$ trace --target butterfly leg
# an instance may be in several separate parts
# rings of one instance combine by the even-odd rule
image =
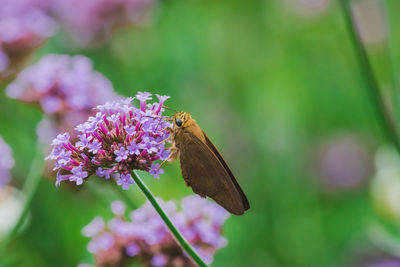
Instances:
[[[173,146],[169,147],[166,149],[171,150],[171,153],[169,157],[170,159],[170,161],[172,161],[176,160],[179,156],[179,152],[177,148],[178,147]]]
[[[163,128],[165,129],[160,130],[160,132],[167,131],[170,133],[173,133],[174,132],[173,128],[166,126],[168,127]]]
[[[174,160],[178,157],[178,153],[179,153],[176,147],[169,147],[166,149],[171,150],[171,151],[170,155],[163,161],[157,169],[156,171],[158,171],[165,163],[166,162],[170,160]],[[175,151],[172,151],[173,150]]]
[[[169,140],[173,140],[173,135],[170,135],[169,137],[154,145],[159,145]],[[167,127],[162,130],[160,131],[170,131],[168,132],[173,133],[173,129],[169,127]]]
[[[169,140],[171,138],[169,137],[165,139],[160,142],[155,144],[155,145],[159,145]]]

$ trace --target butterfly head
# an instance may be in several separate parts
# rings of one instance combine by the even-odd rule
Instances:
[[[191,120],[191,116],[189,113],[185,112],[178,112],[173,116],[174,126],[180,128],[182,127],[183,128],[188,126]]]

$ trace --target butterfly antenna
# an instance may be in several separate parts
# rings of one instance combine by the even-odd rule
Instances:
[[[168,117],[164,117],[157,115],[143,115],[141,116],[151,118],[155,119],[155,118],[159,119],[159,123],[160,122],[163,120],[172,121],[172,118]]]
[[[175,112],[179,112],[178,111],[171,108],[167,107],[163,105],[163,108],[165,108],[169,110],[171,110]]]

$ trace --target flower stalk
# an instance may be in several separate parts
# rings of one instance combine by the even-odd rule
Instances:
[[[388,61],[389,69],[390,81],[392,89],[392,102],[395,118],[400,118],[400,88],[398,79],[396,74],[398,67],[394,59],[395,55],[393,47],[396,45],[392,37],[394,31],[391,26],[390,18],[394,15],[391,13],[388,1],[380,1],[381,15],[383,17],[384,23],[385,28],[384,29],[387,33],[387,39],[385,43],[385,52],[387,63]],[[395,124],[397,131],[400,131],[400,125]]]
[[[132,178],[149,201],[165,223],[167,227],[168,227],[172,234],[183,249],[190,257],[195,263],[202,267],[208,266],[207,265],[194,250],[192,247],[179,231],[177,229],[174,225],[170,219],[163,210],[148,187],[147,187],[140,178],[134,170],[132,173]]]
[[[339,1],[344,17],[350,40],[352,42],[360,68],[368,89],[371,101],[376,110],[377,118],[387,138],[395,145],[396,149],[400,152],[400,143],[397,130],[393,122],[389,109],[385,103],[383,96],[381,92],[365,47],[356,28],[354,15],[351,9],[351,1],[347,0],[339,0]]]

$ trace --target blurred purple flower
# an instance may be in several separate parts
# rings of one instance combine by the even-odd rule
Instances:
[[[6,71],[8,66],[9,66],[9,59],[7,55],[2,49],[1,44],[0,46],[0,73],[2,73]]]
[[[167,256],[162,254],[156,254],[156,256],[155,254],[151,260],[151,265],[157,267],[161,267],[165,266],[168,260]]]
[[[367,267],[399,267],[400,265],[400,259],[388,259],[378,262],[370,263],[364,266]]]
[[[113,233],[105,232],[101,233],[103,234],[98,235],[93,238],[93,242],[90,242],[87,247],[88,251],[94,254],[98,253],[98,252],[110,249],[115,243],[115,240],[113,235],[111,234]]]
[[[364,0],[362,1],[356,1],[352,4],[357,31],[361,38],[364,43],[371,44],[380,44],[386,41],[388,35],[388,31],[385,20],[383,6],[380,1],[372,0]]]
[[[351,255],[349,261],[348,266],[363,267],[396,267],[400,266],[400,258],[396,255],[390,254],[383,252],[378,248],[370,248],[366,249],[364,248],[352,254]]]
[[[284,2],[289,9],[295,12],[305,16],[309,16],[322,13],[329,7],[331,0],[285,0]]]
[[[139,245],[138,245],[134,243],[130,244],[126,247],[126,253],[129,257],[133,257],[139,254],[140,250],[140,249]]]
[[[0,187],[4,186],[4,185],[8,184],[11,178],[10,174],[10,170],[14,165],[14,160],[11,153],[11,149],[9,145],[0,137]]]
[[[19,68],[21,64],[27,56],[49,37],[55,34],[57,28],[53,19],[44,11],[48,7],[49,1],[37,0],[2,0],[0,8],[0,78],[6,78],[14,74]]]
[[[51,11],[57,19],[63,29],[64,28],[78,45],[85,46],[97,41],[101,41],[107,38],[113,30],[126,24],[136,24],[141,22],[148,14],[154,3],[154,0],[115,0],[111,1],[107,0],[52,0]]]
[[[170,134],[167,128],[171,127],[171,123],[166,121],[161,117],[163,109],[158,109],[159,103],[151,109],[140,110],[130,103],[134,98],[129,98],[125,100],[110,102],[97,106],[98,112],[95,117],[91,117],[85,122],[74,128],[81,133],[73,146],[68,133],[60,134],[52,142],[53,150],[47,158],[55,161],[55,168],[58,172],[56,185],[60,184],[64,179],[74,182],[78,185],[82,183],[84,179],[94,174],[103,177],[109,178],[111,174],[117,173],[117,184],[128,190],[133,181],[130,175],[133,170],[137,169],[147,171],[158,177],[162,170],[155,171],[153,162],[161,158],[160,153],[165,154],[165,143],[157,140],[167,140]],[[126,132],[125,126],[134,126],[136,131],[135,135],[131,135]],[[152,132],[144,131],[143,123],[151,124]]]
[[[74,56],[50,54],[45,56],[37,63],[23,70],[17,77],[15,81],[8,85],[6,91],[8,96],[25,102],[39,104],[46,114],[61,114],[70,111],[81,111],[90,110],[97,105],[116,98],[110,81],[101,74],[93,70],[91,60],[83,56]]]
[[[83,234],[92,238],[87,247],[89,251],[95,254],[96,266],[120,266],[134,262],[139,262],[145,266],[195,266],[178,245],[161,219],[151,205],[147,202],[141,207],[131,213],[131,222],[118,213],[116,218],[110,220],[104,229],[98,217],[83,229]],[[157,200],[185,237],[194,247],[203,259],[209,263],[213,262],[213,255],[219,249],[227,245],[227,240],[221,236],[223,224],[230,215],[221,207],[197,196],[190,196],[183,199],[181,203],[182,210],[178,212],[176,203],[169,201],[164,203],[161,199]],[[104,246],[112,243],[108,240],[103,241],[104,235],[113,237],[113,246]],[[123,203],[112,204],[112,210]],[[97,230],[103,228],[102,232]]]
[[[370,178],[372,171],[372,158],[367,146],[365,144],[360,136],[352,135],[345,135],[343,136],[334,137],[325,141],[318,146],[315,162],[315,173],[318,179],[319,185],[325,190],[332,192],[351,190],[363,186]]]
[[[99,217],[96,217],[93,221],[82,229],[82,232],[84,236],[89,237],[93,237],[104,231],[105,227],[106,226],[104,221],[103,218]]]
[[[123,216],[125,212],[125,204],[123,202],[119,201],[114,201],[111,206],[111,209],[114,215],[117,216]]]

